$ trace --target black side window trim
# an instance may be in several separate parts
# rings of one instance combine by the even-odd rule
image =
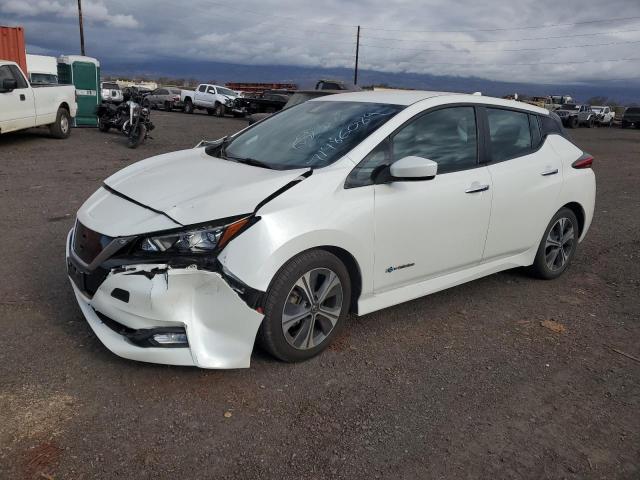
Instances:
[[[344,188],[359,188],[374,185],[374,182],[363,185],[349,185],[349,179],[371,153],[378,149],[383,143],[388,142],[388,146],[391,150],[390,154],[393,156],[393,137],[401,130],[411,123],[418,120],[425,115],[440,110],[456,107],[473,107],[476,126],[476,162],[474,166],[446,172],[438,175],[444,175],[481,167],[486,165],[485,157],[487,150],[486,142],[483,133],[486,127],[486,118],[482,120],[479,110],[484,106],[473,103],[459,102],[461,103],[452,103],[433,107],[418,113],[406,121],[392,132],[380,142],[373,147],[349,173],[346,178]]]

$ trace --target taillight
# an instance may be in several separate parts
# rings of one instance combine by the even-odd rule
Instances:
[[[178,95],[176,95],[173,97],[174,101],[178,101],[180,100],[180,96]]]
[[[593,163],[594,159],[590,154],[584,153],[583,155],[574,162],[572,163],[572,167],[576,169],[578,169],[591,168]]]

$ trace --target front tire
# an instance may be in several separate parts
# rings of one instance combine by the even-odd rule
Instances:
[[[128,139],[128,148],[134,149],[138,147],[139,145],[143,143],[146,136],[147,131],[145,125],[140,124],[133,130],[135,131],[130,132]]]
[[[572,128],[573,129],[578,128],[579,124],[579,121],[577,117],[571,117],[567,122],[567,124],[568,128]]]
[[[69,137],[71,132],[71,118],[69,113],[66,109],[62,107],[58,109],[55,122],[49,126],[50,134],[55,138],[61,139],[65,139]]]
[[[343,263],[334,255],[323,250],[309,250],[292,259],[279,270],[268,289],[264,307],[265,315],[258,334],[259,341],[265,349],[275,357],[286,362],[304,361],[318,354],[326,348],[341,329],[348,313],[351,296],[351,284],[348,272]]]
[[[172,106],[171,102],[165,102],[165,103],[164,107],[165,111],[170,112],[172,111]]]
[[[223,117],[225,114],[225,106],[219,103],[217,103],[214,110],[215,116],[219,117]]]
[[[530,269],[533,274],[538,277],[544,279],[554,279],[560,276],[568,267],[576,251],[579,234],[579,226],[578,221],[574,212],[567,208],[561,208],[554,216],[549,223],[541,240],[534,262]]]

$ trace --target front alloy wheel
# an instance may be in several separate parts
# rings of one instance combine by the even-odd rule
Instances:
[[[339,277],[331,270],[324,268],[309,271],[299,278],[291,290],[285,303],[282,314],[282,329],[286,340],[292,347],[302,350],[307,350],[321,344],[331,332],[339,319],[343,304],[343,296],[342,287]]]
[[[274,277],[268,290],[264,303],[264,317],[258,336],[260,342],[264,348],[274,356],[284,361],[293,362],[309,359],[324,350],[338,333],[343,324],[349,309],[351,297],[351,286],[349,273],[339,258],[326,250],[308,250],[295,257],[282,267]]]

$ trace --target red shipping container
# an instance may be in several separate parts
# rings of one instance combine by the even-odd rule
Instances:
[[[21,27],[12,27],[0,26],[0,60],[9,60],[17,63],[26,75],[27,73],[26,51],[24,35],[24,29]]]

